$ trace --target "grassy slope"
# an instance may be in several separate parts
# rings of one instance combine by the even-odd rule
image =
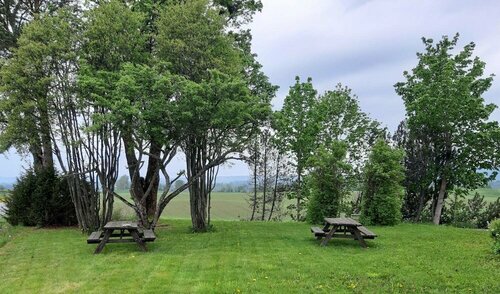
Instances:
[[[380,237],[368,243],[370,248],[363,249],[353,240],[335,240],[327,247],[321,248],[310,234],[308,225],[295,223],[215,222],[217,231],[205,234],[192,234],[188,232],[189,220],[167,221],[168,226],[158,229],[158,239],[149,245],[150,252],[140,253],[134,244],[109,244],[100,255],[92,255],[95,245],[85,245],[85,237],[75,229],[22,229],[15,238],[0,249],[0,293],[121,293],[263,293],[355,292],[433,292],[500,293],[500,259],[492,256],[489,250],[489,237],[486,231],[406,224],[388,228],[371,227]]]
[[[496,199],[500,197],[500,189],[492,189],[486,188],[482,188],[475,191],[484,196],[485,201],[490,202],[496,201]],[[472,192],[470,196],[474,195],[473,194]]]
[[[247,200],[249,196],[245,193],[213,193],[212,198],[212,212],[211,210],[212,219],[219,220],[229,220],[248,219],[250,212]],[[163,218],[167,218],[186,219],[190,218],[189,197],[188,193],[184,192],[172,200],[167,206],[162,215]],[[134,216],[133,211],[117,200],[116,207],[121,211],[120,214],[124,216],[119,218],[126,218],[125,216]],[[126,196],[126,193],[119,193]]]

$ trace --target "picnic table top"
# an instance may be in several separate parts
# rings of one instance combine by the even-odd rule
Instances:
[[[104,227],[104,229],[138,229],[138,223],[134,221],[109,221]]]
[[[350,218],[324,218],[325,222],[331,225],[344,226],[361,226],[361,224],[355,220]]]

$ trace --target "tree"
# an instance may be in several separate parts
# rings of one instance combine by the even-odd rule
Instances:
[[[278,187],[283,179],[283,174],[284,166],[283,157],[274,141],[274,131],[268,125],[260,130],[250,142],[248,149],[247,163],[251,171],[250,196],[249,202],[252,212],[250,220],[271,220],[277,208],[280,204],[281,200],[278,193]]]
[[[425,207],[432,198],[435,192],[431,183],[436,179],[434,164],[434,150],[428,137],[420,133],[421,129],[413,129],[412,133],[408,128],[407,120],[400,123],[396,132],[393,137],[396,146],[404,151],[404,155],[405,178],[403,184],[405,188],[405,193],[402,210],[404,219],[416,221],[420,221]]]
[[[69,9],[61,9],[51,14],[40,15],[32,22],[25,26],[17,46],[1,71],[3,99],[0,107],[6,121],[0,136],[0,142],[4,151],[12,145],[21,151],[28,150],[33,154],[35,173],[54,169],[54,154],[65,178],[68,182],[70,195],[75,208],[79,226],[82,230],[91,231],[105,224],[111,217],[113,197],[108,191],[113,189],[117,174],[118,145],[109,143],[113,140],[113,131],[103,130],[98,136],[83,132],[88,128],[95,109],[80,99],[77,94],[76,75],[78,71],[78,60],[82,34],[77,12]],[[99,186],[103,192],[103,202],[100,201]]]
[[[439,191],[433,201],[433,223],[439,224],[445,198],[449,191],[453,190],[457,193],[463,193],[485,185],[496,177],[496,172],[489,175],[480,170],[499,170],[499,159],[500,131],[498,122],[490,121],[489,117],[496,107],[494,104],[486,104],[482,96],[491,86],[493,77],[483,77],[485,64],[477,57],[472,57],[475,45],[471,42],[456,54],[452,53],[458,41],[458,34],[451,39],[445,36],[436,45],[432,39],[423,39],[426,51],[417,55],[419,62],[412,72],[404,72],[406,81],[395,84],[396,91],[404,100],[408,125],[411,133],[427,136],[435,153],[434,161],[436,190]]]
[[[325,217],[335,217],[339,215],[344,198],[349,193],[347,175],[350,171],[352,167],[346,162],[347,148],[347,144],[338,141],[336,142],[331,142],[328,148],[322,145],[316,150],[314,155],[310,157],[307,163],[311,171],[306,180],[309,197],[307,216],[308,221],[314,224],[322,223]]]
[[[295,212],[294,219],[298,221],[305,219],[302,214],[304,201],[302,191],[303,179],[307,161],[316,147],[316,140],[319,130],[316,108],[317,101],[316,96],[317,92],[313,87],[311,77],[306,82],[301,83],[299,77],[296,77],[296,82],[290,89],[289,93],[285,99],[282,110],[276,113],[276,117],[274,122],[274,126],[277,131],[277,140],[284,150],[291,153],[294,158],[295,164],[295,174],[297,185],[295,196],[296,198],[296,204],[291,207]]]
[[[183,186],[186,182],[184,180],[180,180],[180,179],[174,182],[174,189],[178,189]]]
[[[115,189],[119,191],[124,191],[130,188],[130,185],[129,178],[127,175],[123,175],[117,179],[115,186]]]
[[[54,11],[57,9],[70,4],[71,0],[4,0],[1,2],[0,17],[0,57],[9,57],[13,48],[17,47],[17,40],[21,33],[23,26],[34,19],[38,15],[42,13],[49,13]]]
[[[364,197],[362,201],[362,206],[360,220],[364,223],[378,225],[394,225],[401,221],[401,208],[403,193],[403,188],[401,184],[404,177],[404,173],[402,163],[404,153],[400,150],[391,148],[384,140],[379,140],[375,143],[364,172],[365,176],[364,185]]]
[[[242,51],[237,47],[233,36],[227,33],[227,19],[205,1],[188,1],[184,3],[167,6],[160,16],[158,23],[158,57],[168,63],[170,72],[185,79],[179,92],[179,96],[175,104],[176,122],[183,129],[178,133],[182,134],[181,146],[186,156],[187,175],[188,181],[193,183],[189,186],[192,224],[195,231],[206,231],[210,192],[213,188],[215,171],[208,168],[211,164],[215,170],[215,162],[221,163],[233,157],[231,154],[242,151],[250,137],[257,131],[259,123],[269,115],[270,111],[269,103],[270,97],[263,98],[252,94],[250,87],[251,83],[244,74],[246,65]]]
[[[318,133],[317,144],[321,144],[328,146],[334,142],[341,141],[345,143],[347,150],[347,159],[353,168],[350,172],[359,177],[361,170],[367,158],[370,149],[378,138],[384,137],[386,131],[380,127],[380,123],[369,118],[367,114],[361,111],[357,97],[349,88],[338,84],[334,90],[328,91],[318,97],[317,114],[318,124],[321,126]]]

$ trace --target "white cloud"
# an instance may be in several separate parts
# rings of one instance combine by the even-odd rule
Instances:
[[[424,50],[420,40],[422,36],[438,39],[443,35],[453,36],[457,31],[461,33],[461,46],[473,40],[477,45],[476,54],[487,63],[486,73],[500,73],[500,27],[497,18],[500,13],[500,1],[402,1],[398,0],[376,1],[264,0],[264,11],[257,15],[250,27],[253,33],[253,47],[271,80],[281,87],[276,100],[272,102],[276,108],[280,107],[285,96],[296,75],[313,78],[313,82],[318,90],[322,91],[333,88],[338,81],[350,87],[358,94],[363,109],[387,125],[392,131],[396,128],[398,120],[404,117],[403,104],[395,93],[393,85],[402,79],[402,71],[411,69],[416,63],[416,52]],[[500,87],[497,81],[486,96],[488,101],[500,104],[500,97],[495,93],[500,93]],[[499,119],[500,114],[497,110],[492,118]]]

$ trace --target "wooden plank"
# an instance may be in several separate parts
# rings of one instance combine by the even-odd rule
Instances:
[[[354,230],[353,232],[356,238],[359,242],[362,247],[364,248],[368,247],[367,246],[365,242],[364,239],[361,235],[360,231],[358,230]]]
[[[378,236],[377,235],[369,230],[365,227],[364,226],[360,226],[356,228],[360,231],[363,238],[369,239],[373,239]]]
[[[360,226],[362,225],[358,222],[352,219],[348,218],[325,218],[325,222],[326,222],[332,225],[339,226]]]
[[[99,254],[103,249],[106,244],[109,240],[110,237],[113,230],[110,230],[108,229],[104,231],[104,235],[101,241],[94,252],[94,254]]]
[[[326,246],[326,245],[332,238],[336,230],[336,227],[333,227],[331,231],[327,234],[323,240],[320,245],[322,246]]]
[[[102,231],[95,231],[94,233],[93,231],[87,239],[87,243],[90,244],[95,244],[100,242],[101,240]]]
[[[143,233],[143,238],[145,242],[151,242],[155,240],[156,238],[156,236],[154,232],[152,231],[154,230],[144,230]]]
[[[110,221],[103,227],[106,229],[130,229],[128,228],[137,229],[138,227],[138,223],[134,221]]]
[[[109,243],[129,243],[133,242],[131,243],[137,242],[134,239],[130,238],[124,238],[120,239],[110,239],[106,242]]]
[[[134,239],[135,241],[141,249],[141,250],[146,251],[147,251],[147,249],[146,245],[143,241],[139,236],[138,231],[134,229],[129,229],[130,233]]]
[[[323,236],[327,233],[320,228],[318,227],[311,227],[311,232],[315,234],[315,235],[319,235]]]

